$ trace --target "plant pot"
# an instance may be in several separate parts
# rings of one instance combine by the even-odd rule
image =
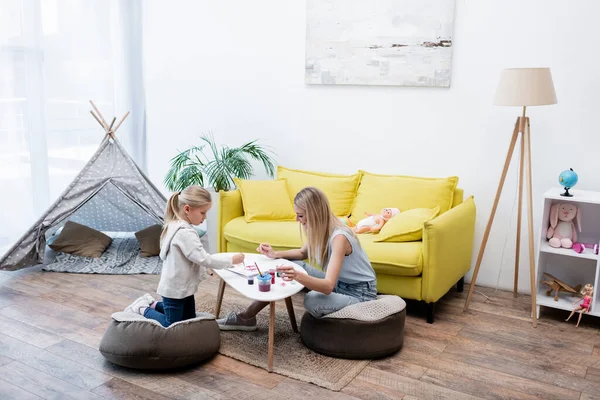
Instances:
[[[212,188],[205,188],[210,192],[212,200],[212,206],[208,212],[206,221],[207,223],[207,233],[202,237],[203,241],[202,241],[207,251],[211,254],[217,253],[218,243],[217,233],[218,221],[219,193]]]

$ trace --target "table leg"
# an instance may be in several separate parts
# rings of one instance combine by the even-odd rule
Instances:
[[[268,350],[268,372],[272,372],[273,368],[273,363],[274,341],[274,336],[275,314],[275,302],[270,302],[270,316],[269,327]]]
[[[220,311],[225,288],[226,284],[225,280],[224,280],[220,278],[220,280],[217,297],[215,312],[215,318],[219,318]]]
[[[285,299],[285,301],[286,305],[291,324],[294,332],[298,333],[297,323],[291,297],[289,297]]]

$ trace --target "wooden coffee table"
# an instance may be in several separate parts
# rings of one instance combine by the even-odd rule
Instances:
[[[270,292],[260,292],[258,288],[258,280],[255,276],[253,285],[249,285],[247,278],[238,274],[225,269],[217,269],[213,271],[221,278],[219,285],[215,314],[216,318],[219,318],[222,301],[226,285],[230,286],[239,293],[252,300],[257,300],[269,303],[270,309],[268,346],[268,371],[272,373],[273,361],[274,333],[275,317],[275,302],[279,300],[285,300],[286,305],[292,327],[294,332],[298,332],[296,320],[292,303],[291,296],[301,291],[305,286],[295,281],[285,281],[285,286],[282,286],[283,279],[279,277],[275,277],[275,284],[272,283]],[[256,262],[261,272],[265,274],[271,269],[275,269],[277,265],[288,265],[293,266],[298,272],[305,273],[307,272],[298,265],[286,259],[271,259],[265,256],[258,254],[245,253],[244,265],[251,265]],[[235,253],[220,253],[223,254],[232,255]]]

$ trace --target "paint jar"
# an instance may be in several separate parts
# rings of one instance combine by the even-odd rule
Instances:
[[[248,276],[247,281],[248,285],[253,285],[254,283],[254,276]]]
[[[271,275],[271,283],[274,284],[275,284],[276,271],[275,269],[271,269],[267,272]]]
[[[272,278],[271,274],[264,274],[257,276],[258,284],[258,288],[260,292],[269,292],[271,288],[271,282]]]

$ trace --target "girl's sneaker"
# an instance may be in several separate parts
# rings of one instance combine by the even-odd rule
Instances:
[[[126,312],[131,312],[143,315],[142,310],[150,306],[150,304],[147,299],[145,294],[142,296],[138,298],[123,311]]]
[[[145,297],[150,305],[154,303],[155,302],[157,301],[148,293],[144,294],[143,297]]]

